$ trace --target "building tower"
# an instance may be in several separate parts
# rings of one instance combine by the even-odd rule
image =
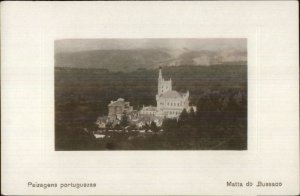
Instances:
[[[172,82],[171,78],[170,80],[164,80],[162,76],[162,71],[160,66],[159,70],[158,85],[158,96],[159,96],[165,93],[165,92],[172,91]]]

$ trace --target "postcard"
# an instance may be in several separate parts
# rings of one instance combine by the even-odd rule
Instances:
[[[254,1],[172,2],[80,2],[2,2],[1,7],[1,146],[1,186],[3,195],[299,195],[299,72],[298,3],[293,1]]]

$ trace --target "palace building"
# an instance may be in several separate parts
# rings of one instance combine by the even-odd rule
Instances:
[[[172,79],[166,80],[165,81],[162,75],[162,71],[160,67],[159,71],[158,84],[158,92],[156,96],[157,108],[157,112],[156,116],[163,116],[169,118],[177,118],[185,108],[187,111],[189,108],[189,90],[185,93],[181,93],[176,91],[172,89]]]
[[[165,80],[162,75],[161,67],[159,70],[158,83],[156,98],[157,106],[143,106],[141,110],[138,111],[133,109],[129,102],[124,100],[126,99],[120,98],[115,101],[111,101],[108,105],[108,114],[107,118],[103,119],[99,119],[99,123],[103,122],[105,123],[109,121],[117,124],[125,113],[128,117],[129,121],[134,124],[148,124],[152,122],[156,122],[157,126],[162,126],[163,119],[168,118],[178,118],[185,108],[188,113],[192,107],[196,112],[196,107],[192,106],[189,106],[189,91],[182,93],[172,89],[172,79]]]
[[[111,119],[121,119],[121,116],[125,113],[127,114],[133,111],[133,107],[129,105],[131,104],[130,103],[125,101],[123,98],[120,98],[115,101],[111,101],[109,105],[108,103],[108,117]]]
[[[172,81],[171,79],[167,80],[164,79],[162,75],[162,71],[160,67],[159,71],[158,82],[158,90],[156,96],[157,107],[151,106],[145,106],[140,110],[140,114],[149,114],[153,116],[159,117],[172,118],[178,118],[182,111],[185,109],[188,111],[190,110],[189,101],[189,90],[185,93],[181,93],[176,91],[172,89]]]

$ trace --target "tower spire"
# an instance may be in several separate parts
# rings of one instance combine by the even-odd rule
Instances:
[[[159,68],[159,79],[162,79],[162,74],[161,65]]]

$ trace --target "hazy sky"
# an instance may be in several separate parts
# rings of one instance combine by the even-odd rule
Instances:
[[[64,39],[55,41],[55,52],[71,52],[91,50],[98,50],[135,49],[155,49],[159,48],[176,49],[199,50],[212,50],[212,51],[228,49],[236,49],[244,51],[248,50],[247,49],[247,38],[221,38],[217,39],[213,38],[211,39]]]

